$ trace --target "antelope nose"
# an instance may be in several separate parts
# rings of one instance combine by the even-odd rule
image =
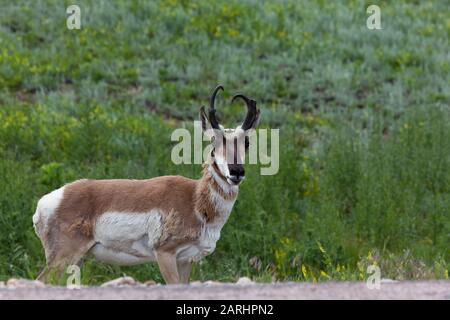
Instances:
[[[243,167],[241,166],[230,165],[229,168],[230,176],[228,177],[230,181],[234,184],[239,184],[245,177],[245,171]]]
[[[230,165],[229,168],[230,176],[234,177],[234,178],[242,180],[243,177],[245,177],[245,171],[243,167],[244,166],[234,166]]]

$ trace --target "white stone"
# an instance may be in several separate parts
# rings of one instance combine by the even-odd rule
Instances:
[[[246,277],[243,277],[239,278],[237,282],[236,283],[236,284],[241,285],[246,285],[255,284],[250,278]]]
[[[396,280],[385,278],[384,278],[380,280],[380,283],[395,283],[399,281]]]
[[[132,286],[136,286],[141,284],[135,280],[131,277],[122,277],[104,283],[100,286],[103,287],[113,287]]]
[[[25,288],[29,289],[36,288],[44,288],[47,286],[42,282],[37,280],[19,279],[12,278],[7,281],[6,286],[9,288]]]
[[[147,280],[149,281],[144,282],[144,285],[149,286],[157,285],[157,284],[156,282],[152,280]]]

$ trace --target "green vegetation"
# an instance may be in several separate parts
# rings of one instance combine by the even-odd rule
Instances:
[[[247,275],[259,281],[284,280],[312,281],[365,279],[367,266],[376,262],[381,268],[382,277],[401,279],[448,278],[450,219],[450,21],[446,2],[402,1],[380,3],[382,30],[370,31],[366,27],[368,1],[216,1],[93,1],[80,0],[82,30],[67,30],[65,8],[73,3],[57,1],[1,1],[0,21],[0,281],[12,277],[36,277],[45,262],[42,247],[33,229],[31,220],[38,198],[55,188],[79,178],[145,178],[167,174],[182,174],[196,179],[201,173],[200,165],[174,165],[170,160],[172,129],[184,126],[191,129],[201,104],[206,104],[210,91],[218,82],[226,87],[225,99],[220,98],[218,107],[223,122],[232,126],[243,119],[244,109],[239,105],[228,106],[230,94],[240,91],[256,99],[262,112],[261,127],[280,128],[280,172],[274,176],[260,176],[258,166],[247,165],[248,174],[229,222],[225,225],[216,252],[194,268],[193,279],[228,281]],[[87,260],[82,270],[82,283],[97,283],[126,274],[141,280],[162,280],[156,265],[121,268]]]

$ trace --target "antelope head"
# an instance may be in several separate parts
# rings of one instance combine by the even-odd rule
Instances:
[[[255,129],[259,120],[260,111],[256,106],[256,101],[249,98],[244,95],[240,94],[233,96],[232,103],[237,99],[241,99],[246,103],[247,111],[245,119],[241,125],[233,129],[226,129],[220,124],[216,116],[216,110],[214,105],[216,96],[219,90],[225,89],[220,85],[215,88],[210,99],[210,104],[207,117],[204,106],[200,110],[200,119],[202,124],[202,128],[206,135],[210,140],[212,147],[210,158],[212,165],[217,167],[222,176],[230,185],[235,186],[239,185],[245,178],[245,171],[244,166],[245,154],[249,147],[249,140],[248,136],[251,130]]]

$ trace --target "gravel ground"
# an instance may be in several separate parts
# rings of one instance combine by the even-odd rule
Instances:
[[[270,299],[450,299],[450,281],[406,281],[398,282],[381,283],[381,289],[368,289],[365,283],[337,282],[322,283],[318,284],[300,283],[256,284],[252,283],[232,284],[209,283],[186,285],[146,285],[111,286],[101,287],[84,287],[80,289],[70,289],[59,287],[32,287],[32,285],[5,286],[0,289],[0,299],[185,299],[189,300],[204,299],[253,299],[257,300]]]

